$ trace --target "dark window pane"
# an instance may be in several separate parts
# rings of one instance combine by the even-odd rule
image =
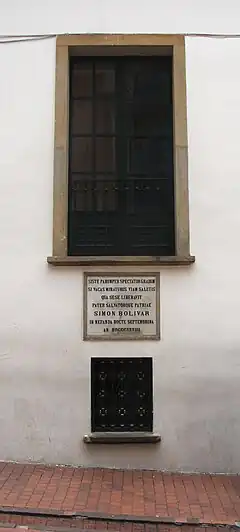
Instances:
[[[97,137],[96,140],[96,173],[105,172],[115,172],[115,138]]]
[[[74,98],[92,96],[92,87],[93,83],[92,82],[93,80],[92,65],[90,64],[79,63],[74,65],[72,73],[71,88],[72,86],[72,95]]]
[[[82,134],[91,134],[92,130],[92,102],[87,100],[74,100],[72,104],[72,110],[71,129],[73,135]]]
[[[72,138],[71,147],[71,168],[72,172],[77,172],[92,171],[93,167],[92,144],[92,138],[79,137],[77,138]]]
[[[154,100],[155,102],[160,101],[163,103],[170,103],[172,100],[172,91],[171,76],[169,70],[169,65],[167,69],[161,69],[158,62],[154,61],[143,61],[131,65],[131,62],[126,68],[126,86],[127,98],[149,101]]]
[[[135,136],[145,136],[149,135],[151,136],[172,135],[172,107],[169,105],[160,105],[154,102],[147,101],[142,103],[136,103],[132,102],[127,104],[126,109],[128,128],[128,134]]]
[[[117,210],[117,193],[115,185],[115,181],[114,176],[110,175],[102,175],[98,174],[95,178],[96,202],[96,210],[106,212],[113,211]]]
[[[172,150],[171,141],[163,141],[157,138],[144,138],[142,139],[129,139],[128,144],[128,169],[129,173],[138,174],[145,174],[147,175],[156,174],[162,171],[165,172],[170,170],[170,174],[171,176],[172,160]]]
[[[167,178],[151,177],[149,174],[147,177],[143,176],[139,177],[132,177],[127,180],[128,185],[127,195],[129,206],[133,205],[135,209],[131,211],[139,214],[152,209],[152,213],[161,211],[161,219],[168,209],[172,207],[172,201],[169,202],[169,192],[171,191],[171,187]]]
[[[92,193],[91,189],[86,186],[89,176],[85,175],[73,175],[71,183],[71,188],[72,208],[75,212],[78,211],[87,211],[92,209]]]
[[[97,101],[96,104],[96,121],[95,126],[96,130],[96,134],[111,134],[115,132],[115,109],[113,103],[108,101]]]
[[[72,200],[71,205],[74,212],[87,212],[96,211],[101,212],[117,210],[117,193],[114,176],[110,175],[96,175],[94,179],[90,176],[86,174],[80,174],[72,176],[71,189],[71,194]]]
[[[96,86],[96,94],[98,95],[102,95],[111,94],[114,92],[115,88],[115,72],[114,68],[112,64],[108,62],[97,63],[96,65],[95,80]]]

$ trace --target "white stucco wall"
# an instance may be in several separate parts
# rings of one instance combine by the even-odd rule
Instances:
[[[0,250],[0,459],[24,461],[30,460],[65,464],[152,468],[191,471],[238,472],[240,467],[240,399],[239,390],[240,368],[240,282],[239,278],[240,186],[240,39],[208,39],[187,37],[186,42],[188,99],[189,159],[191,233],[191,250],[196,256],[196,263],[192,268],[161,269],[161,342],[125,343],[94,343],[82,341],[82,268],[52,268],[47,266],[46,257],[51,254],[55,44],[55,39],[14,44],[0,44]],[[122,32],[136,33],[237,32],[240,15],[240,5],[237,0],[207,1],[178,0],[138,2],[127,0],[120,2],[92,0],[88,2],[51,0],[39,2],[28,0],[1,0],[0,35],[53,33]],[[90,430],[90,358],[95,355],[112,356],[114,346],[114,355],[152,356],[154,360],[154,427],[162,436],[161,446],[85,446],[81,437]]]

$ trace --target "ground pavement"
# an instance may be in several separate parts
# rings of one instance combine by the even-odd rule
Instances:
[[[17,532],[42,530],[52,530],[66,532],[70,529],[87,530],[91,529],[128,532],[171,532],[181,525],[181,532],[216,531],[218,526],[237,529],[240,521],[240,477],[236,475],[171,474],[152,471],[71,468],[59,466],[51,467],[40,465],[25,465],[0,462],[0,532],[4,532],[7,527],[15,528]]]

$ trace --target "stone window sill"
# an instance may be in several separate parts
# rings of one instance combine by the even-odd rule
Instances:
[[[160,435],[155,433],[141,432],[124,432],[120,433],[112,432],[98,432],[96,433],[91,433],[83,437],[84,443],[89,444],[111,444],[134,443],[160,443],[161,439]]]
[[[93,256],[86,257],[74,256],[53,256],[47,257],[48,264],[55,266],[99,266],[104,265],[109,266],[114,265],[128,265],[153,266],[158,265],[181,266],[190,265],[195,262],[195,257],[190,255],[186,256],[176,256],[154,257],[149,256],[143,257],[131,257],[113,256],[109,257],[99,256],[101,257]]]

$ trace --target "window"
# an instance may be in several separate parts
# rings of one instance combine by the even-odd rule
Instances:
[[[106,36],[86,35],[82,36],[59,37],[57,41],[55,146],[53,256],[47,259],[51,264],[148,263],[188,264],[194,261],[189,252],[187,153],[184,37],[178,36]]]
[[[70,129],[69,174],[68,247],[69,255],[96,255],[105,256],[119,255],[128,256],[175,255],[174,232],[173,152],[172,73],[172,57],[161,57],[73,58],[70,62]]]
[[[152,432],[153,428],[153,404],[152,381],[152,358],[91,358],[91,402],[92,432]]]

